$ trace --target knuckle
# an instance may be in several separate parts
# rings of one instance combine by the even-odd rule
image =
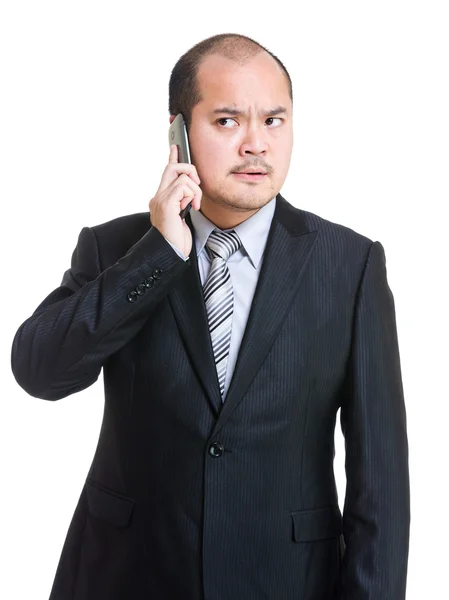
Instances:
[[[181,181],[183,183],[189,182],[190,178],[187,174],[183,173],[179,175],[178,180],[179,181]]]

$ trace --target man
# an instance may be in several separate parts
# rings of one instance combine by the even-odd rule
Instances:
[[[393,297],[387,282],[384,249],[380,243],[290,204],[279,192],[288,172],[293,142],[291,82],[283,63],[250,38],[225,33],[197,44],[178,61],[170,80],[170,122],[182,112],[188,127],[192,164],[178,163],[176,145],[170,148],[169,162],[147,212],[130,215],[81,231],[72,262],[61,283],[20,327],[13,342],[12,367],[18,383],[33,396],[54,401],[89,387],[104,373],[105,407],[100,439],[68,532],[50,596],[51,600],[294,600],[400,600],[405,598],[410,514],[406,423]],[[342,515],[339,508],[333,470],[335,421],[339,407],[345,441],[347,486]],[[192,209],[184,221],[179,213],[192,201]]]

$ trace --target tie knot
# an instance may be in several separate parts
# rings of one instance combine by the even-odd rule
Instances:
[[[207,248],[210,250],[213,259],[218,256],[227,261],[229,257],[239,249],[242,244],[238,235],[234,230],[227,232],[215,229],[211,233],[206,243]]]

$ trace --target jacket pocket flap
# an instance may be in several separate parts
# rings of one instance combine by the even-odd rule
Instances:
[[[331,506],[323,508],[291,512],[293,523],[293,539],[297,542],[303,542],[326,539],[339,536],[342,532],[342,518],[340,510],[338,506]]]
[[[121,495],[102,487],[90,480],[86,480],[86,488],[87,500],[89,511],[95,517],[106,521],[118,527],[125,527],[128,525],[135,502],[130,498]]]

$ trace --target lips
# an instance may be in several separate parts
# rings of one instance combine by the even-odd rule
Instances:
[[[259,172],[260,173],[254,172],[237,172],[233,173],[238,180],[246,181],[257,182],[263,181],[267,175],[265,174],[267,173]]]
[[[249,171],[245,171],[235,172],[235,174],[240,174],[257,175],[265,175],[266,173],[266,171],[260,170],[261,171],[251,170],[247,170]]]

